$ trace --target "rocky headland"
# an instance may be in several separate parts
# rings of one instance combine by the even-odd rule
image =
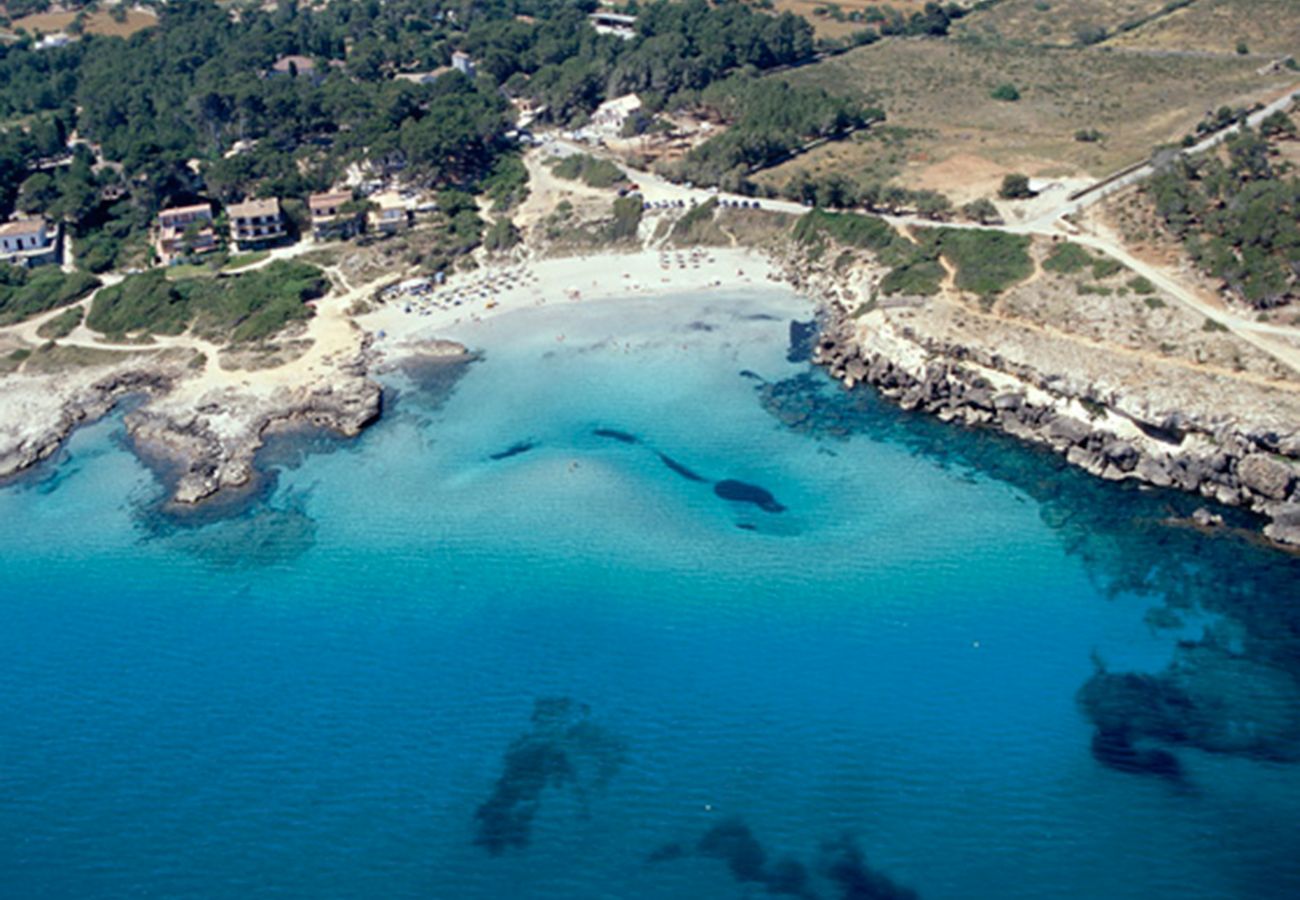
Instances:
[[[813,358],[848,389],[868,384],[905,409],[923,411],[948,421],[993,428],[1061,454],[1068,462],[1106,480],[1129,480],[1196,493],[1222,505],[1245,508],[1264,518],[1263,534],[1280,545],[1300,546],[1300,379],[1246,342],[1179,318],[1180,312],[1171,302],[1126,304],[1117,318],[1110,297],[1104,329],[1094,321],[1073,321],[1069,330],[1052,325],[1051,297],[1056,293],[1075,319],[1088,319],[1087,305],[1040,272],[1033,283],[1015,289],[990,308],[943,293],[938,296],[881,298],[876,289],[883,271],[868,264],[845,271],[797,257],[786,262],[786,279],[821,302],[822,327]],[[1210,508],[1197,511],[1196,524],[1210,527],[1220,519]],[[1154,342],[1143,330],[1156,326],[1163,340]],[[1170,335],[1181,338],[1178,348],[1171,347]],[[1141,320],[1158,312],[1158,322]]]
[[[131,397],[140,400],[123,417],[127,435],[140,456],[159,469],[170,492],[169,504],[176,508],[191,506],[225,492],[247,487],[256,480],[255,456],[271,435],[293,428],[315,428],[346,438],[354,437],[381,416],[383,389],[373,376],[389,363],[358,330],[358,339],[347,353],[337,353],[309,367],[291,371],[228,372],[211,366],[197,353],[177,350],[122,354],[123,359],[46,373],[11,373],[5,379],[6,399],[0,415],[0,479],[12,477],[54,454],[75,428],[100,418]],[[462,345],[444,341],[413,343],[403,348],[404,357],[454,360],[469,357]]]

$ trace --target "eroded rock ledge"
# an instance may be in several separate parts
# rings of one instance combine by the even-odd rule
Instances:
[[[184,366],[173,359],[154,358],[145,365],[126,365],[107,372],[98,371],[88,378],[61,378],[46,376],[8,380],[6,384],[5,415],[0,422],[0,480],[14,476],[52,455],[77,427],[93,422],[104,416],[126,397],[134,395],[153,397],[167,393],[184,373]]]
[[[1221,504],[1247,508],[1269,519],[1264,534],[1280,544],[1300,546],[1300,433],[1271,422],[1252,421],[1249,415],[1157,404],[1150,389],[1127,392],[1121,387],[1099,385],[1091,378],[1048,372],[1012,360],[986,347],[937,338],[876,310],[856,320],[841,305],[827,304],[826,320],[813,357],[848,388],[868,383],[906,409],[928,412],[944,420],[994,428],[1062,454],[1068,462],[1106,480],[1133,480],[1200,494]]]
[[[145,456],[171,461],[177,473],[171,501],[181,505],[199,503],[223,490],[247,486],[255,476],[254,457],[272,431],[297,426],[309,426],[333,432],[342,437],[354,437],[380,416],[382,390],[377,383],[363,376],[343,376],[330,383],[283,389],[268,396],[236,394],[188,413],[161,410],[150,404],[128,414],[125,419],[128,435]]]
[[[324,365],[300,371],[243,373],[218,379],[206,378],[192,356],[143,355],[112,367],[55,376],[13,376],[7,380],[7,403],[0,421],[0,478],[16,474],[53,454],[74,429],[102,417],[127,395],[141,395],[146,401],[123,418],[128,434],[139,454],[167,471],[172,504],[194,505],[223,491],[249,486],[257,476],[253,460],[269,435],[299,426],[322,429],[346,438],[354,437],[381,416],[383,390],[371,376],[381,361],[364,338],[353,351],[327,360]],[[404,356],[445,359],[469,357],[463,346],[438,340],[404,348]]]

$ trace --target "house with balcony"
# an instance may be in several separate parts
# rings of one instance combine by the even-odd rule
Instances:
[[[59,261],[61,229],[57,224],[52,226],[41,217],[11,221],[0,225],[0,262],[29,267]]]
[[[356,235],[361,229],[363,220],[349,191],[339,191],[313,194],[309,196],[308,201],[313,237],[318,241],[346,239]]]
[[[274,198],[249,200],[227,206],[226,210],[232,239],[239,250],[257,249],[281,240],[286,236],[285,224],[279,200]]]
[[[403,231],[411,224],[411,214],[410,205],[399,195],[389,192],[374,196],[375,207],[370,214],[370,227],[378,233],[390,235]]]
[[[167,264],[186,256],[209,252],[218,248],[210,203],[202,203],[161,210],[157,220],[156,249],[161,262]]]

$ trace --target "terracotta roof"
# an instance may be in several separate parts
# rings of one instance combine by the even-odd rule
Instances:
[[[280,215],[280,205],[278,199],[271,198],[269,199],[255,199],[229,205],[226,209],[230,218],[252,218],[274,216]]]
[[[43,219],[28,219],[8,222],[0,224],[0,236],[6,237],[23,236],[38,234],[46,227]]]
[[[210,204],[206,202],[187,206],[162,209],[159,214],[160,217],[200,212],[204,212],[211,216],[211,208]]]
[[[352,194],[346,191],[311,194],[307,203],[314,213],[318,208],[329,208],[336,207],[352,200]]]

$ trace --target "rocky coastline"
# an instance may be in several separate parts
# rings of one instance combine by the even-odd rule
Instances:
[[[812,358],[848,389],[867,384],[905,409],[926,412],[946,421],[994,428],[1025,441],[1050,448],[1072,464],[1108,481],[1128,480],[1195,493],[1222,505],[1248,509],[1267,520],[1262,533],[1278,545],[1300,548],[1300,433],[1244,422],[1229,416],[1206,417],[1185,409],[1157,410],[1119,391],[1102,391],[1096,385],[1019,364],[983,347],[936,339],[890,319],[880,310],[857,319],[839,302],[823,302],[821,331]],[[1212,527],[1219,519],[1210,509],[1197,511],[1197,524]]]
[[[251,487],[258,478],[254,457],[272,435],[306,427],[353,439],[382,416],[383,387],[373,376],[391,364],[364,340],[355,354],[333,362],[330,371],[302,383],[288,383],[261,390],[233,388],[204,390],[190,360],[149,356],[120,365],[107,374],[43,394],[44,403],[31,403],[34,414],[19,422],[7,423],[0,440],[0,479],[11,479],[55,454],[75,429],[98,420],[133,395],[144,400],[122,418],[128,437],[136,453],[164,476],[169,495],[166,505],[178,511]],[[470,359],[464,346],[445,341],[426,341],[402,347],[403,359]],[[43,384],[29,384],[29,395],[41,396]]]

